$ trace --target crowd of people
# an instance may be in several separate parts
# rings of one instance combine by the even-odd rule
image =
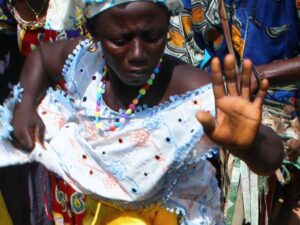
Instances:
[[[0,36],[1,40],[0,83],[0,222],[5,225],[49,225],[53,224],[78,225],[116,225],[145,224],[154,225],[197,224],[255,225],[300,224],[300,100],[300,0],[263,1],[253,0],[27,0],[0,0]]]

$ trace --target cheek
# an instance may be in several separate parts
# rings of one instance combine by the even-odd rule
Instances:
[[[113,54],[112,55],[110,51],[107,51],[103,49],[103,56],[105,60],[107,65],[117,74],[122,74],[123,67],[122,64],[124,60],[124,58],[119,56],[120,55]]]
[[[159,43],[153,44],[148,48],[148,54],[152,54],[150,56],[151,60],[156,60],[156,59],[161,57],[162,56],[164,52],[166,40],[165,42],[164,40]]]
[[[125,54],[126,50],[124,47],[120,47],[113,44],[112,42],[108,41],[100,41],[101,43],[102,50],[105,55],[107,56],[120,57]]]
[[[165,37],[161,38],[158,42],[152,44],[152,46],[151,46],[154,51],[158,53],[156,54],[162,54],[165,48],[167,42],[167,38]]]
[[[126,56],[126,50],[122,48],[117,48],[112,44],[105,42],[107,43],[102,43],[102,46],[103,56],[106,61],[107,62],[111,65],[112,64],[119,66],[120,66],[122,61],[123,61]]]

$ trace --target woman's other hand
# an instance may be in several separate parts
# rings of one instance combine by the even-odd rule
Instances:
[[[259,129],[261,122],[262,106],[268,87],[268,80],[262,80],[257,94],[254,100],[251,100],[251,84],[252,64],[250,60],[244,60],[242,70],[242,78],[239,86],[236,77],[234,56],[228,55],[225,59],[224,65],[225,79],[225,83],[223,80],[221,65],[218,58],[214,58],[212,61],[212,77],[213,91],[215,96],[216,110],[216,118],[212,117],[210,113],[206,112],[198,112],[197,117],[203,126],[206,133],[213,141],[233,151],[233,152],[239,151],[238,156],[241,150],[247,151],[253,143]]]

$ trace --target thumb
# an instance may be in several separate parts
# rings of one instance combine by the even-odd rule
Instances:
[[[211,115],[209,111],[199,111],[196,115],[196,116],[198,120],[202,125],[205,133],[209,136],[212,134],[215,129],[215,118]]]

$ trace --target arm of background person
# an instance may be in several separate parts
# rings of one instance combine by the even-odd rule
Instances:
[[[273,62],[255,67],[252,74],[251,81],[251,86],[252,92],[254,95],[257,91],[257,78],[254,71],[256,70],[259,80],[261,80],[265,78],[269,80],[270,85],[275,84],[281,82],[290,82],[299,81],[300,79],[300,57],[295,57],[290,59],[282,60],[277,60]]]
[[[290,81],[299,81],[300,79],[300,57],[295,57],[290,59],[274,61],[274,62],[268,64],[257,66],[256,69],[262,79],[267,78],[271,84],[275,82]]]

